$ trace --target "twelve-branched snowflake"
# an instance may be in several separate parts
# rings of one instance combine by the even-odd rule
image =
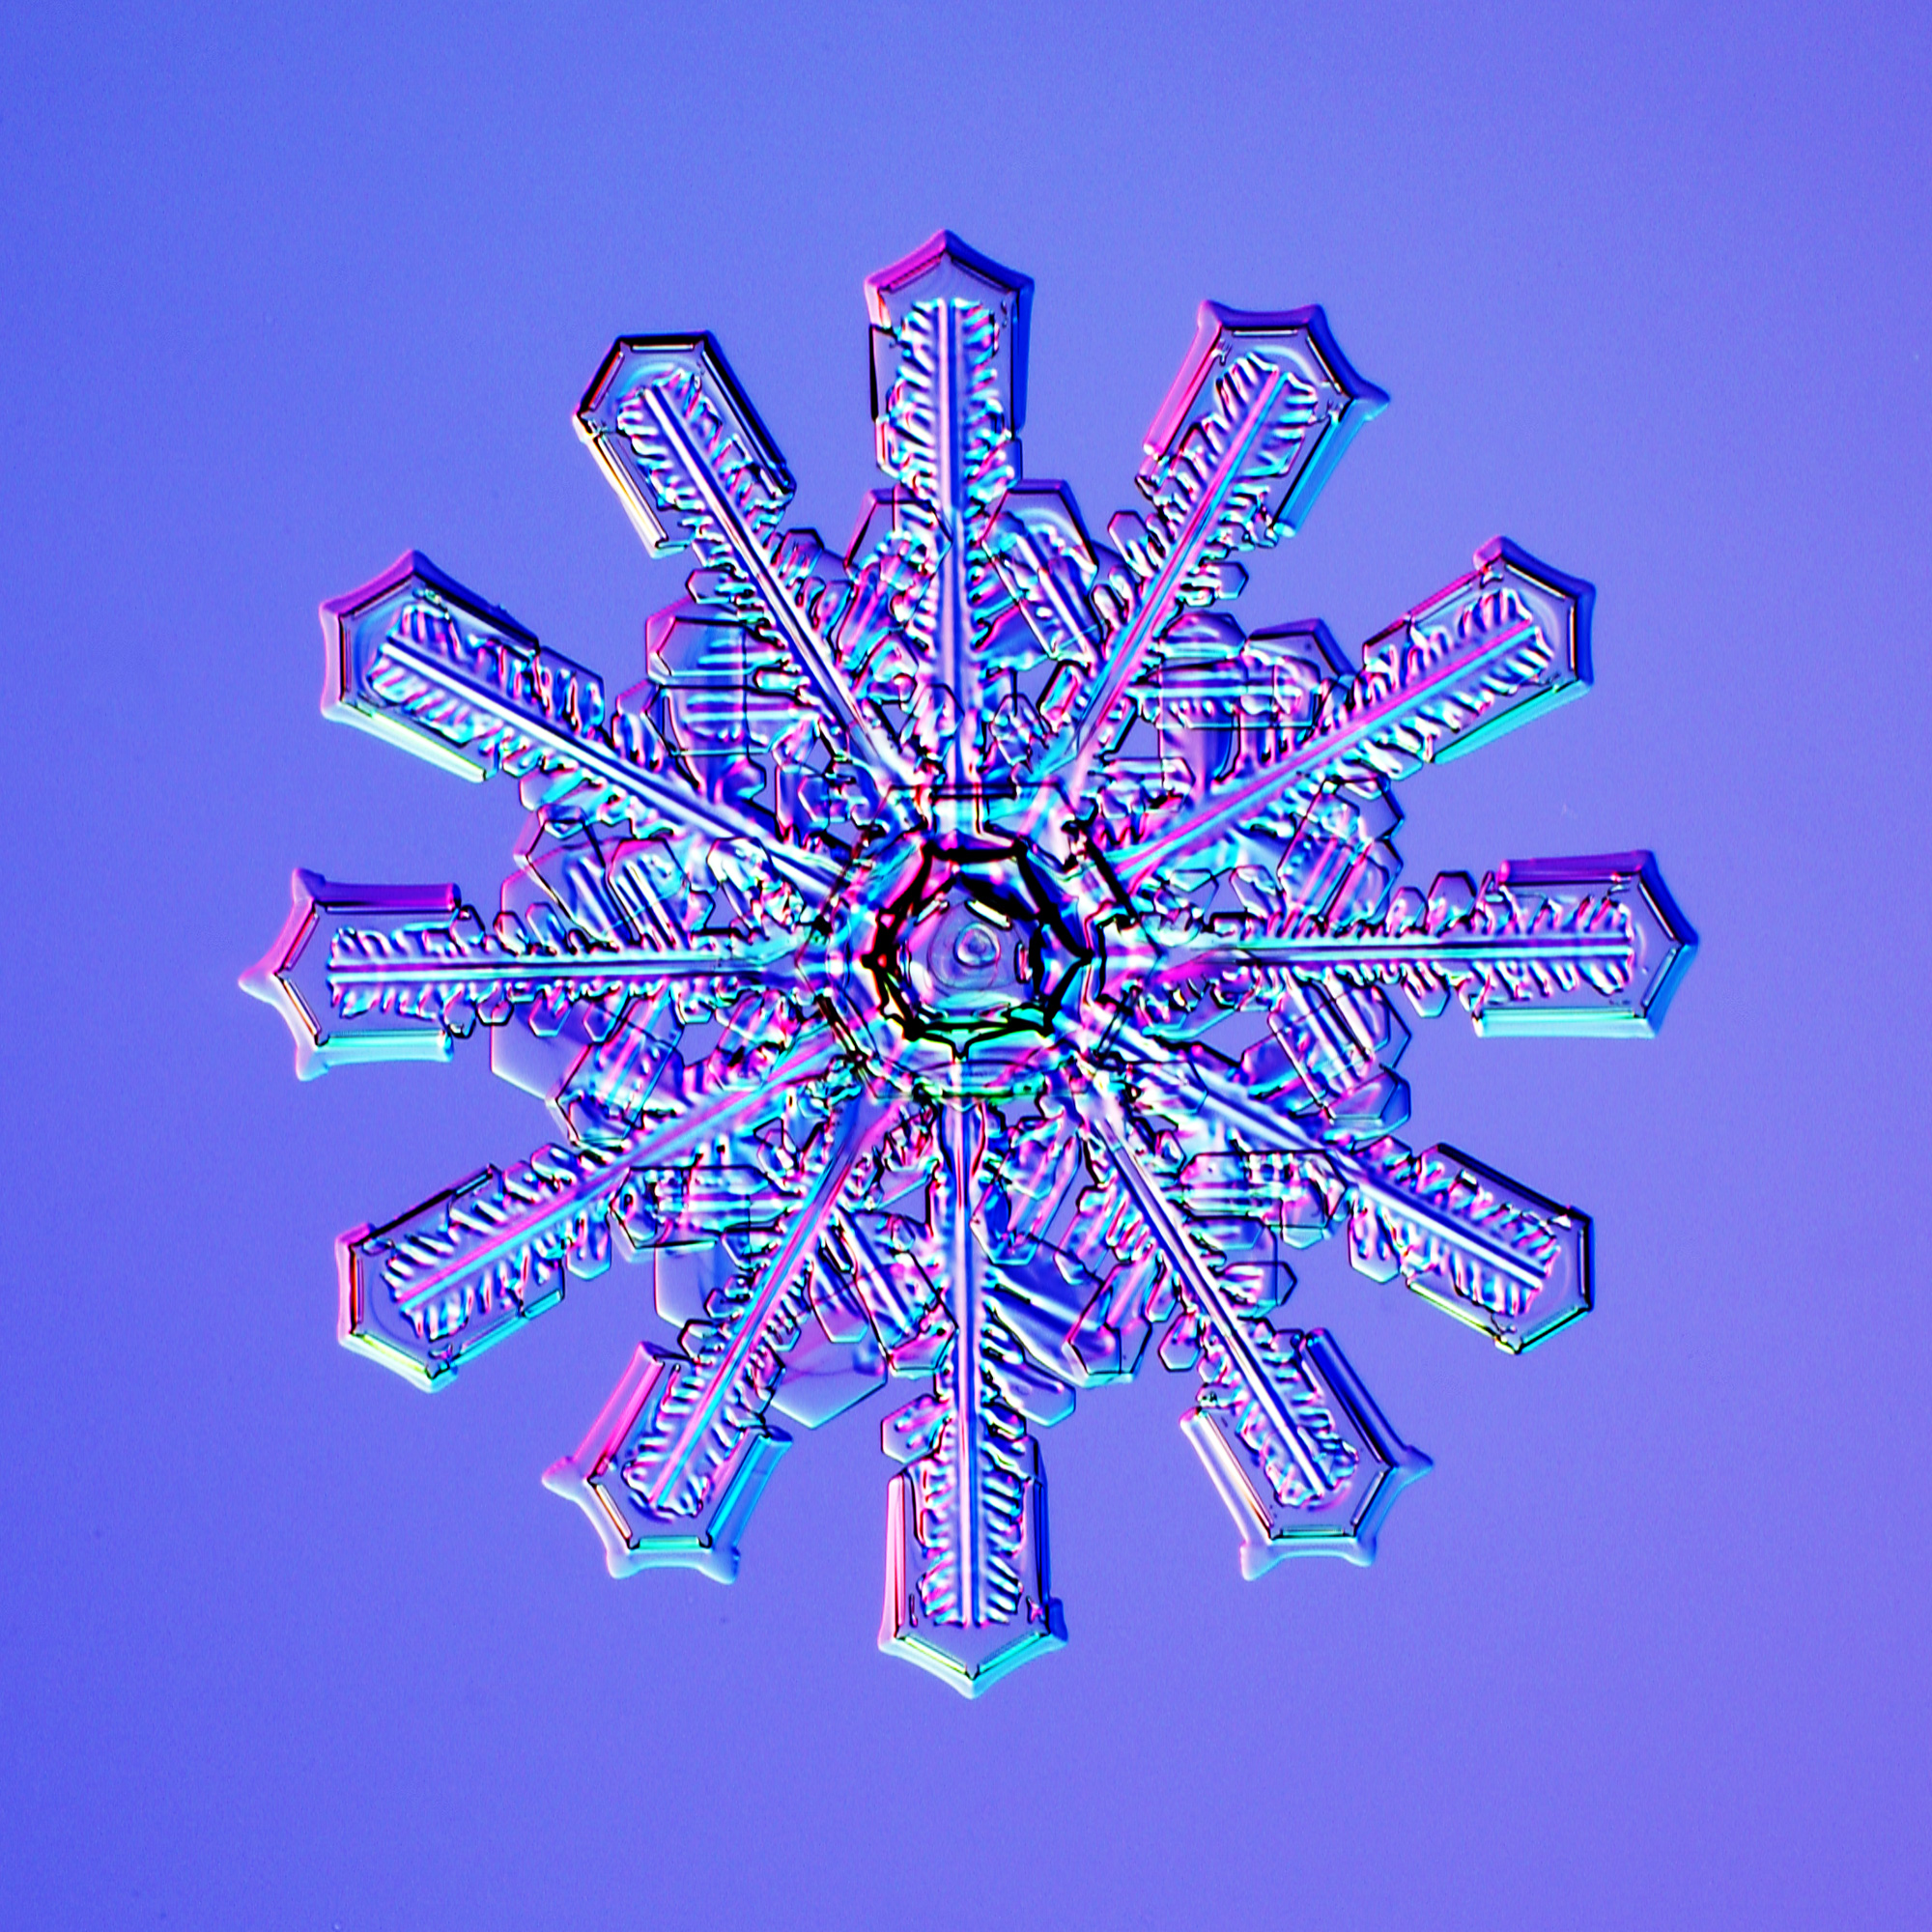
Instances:
[[[1445,1147],[1408,1150],[1394,987],[1425,1015],[1458,996],[1482,1032],[1649,1034],[1695,943],[1644,854],[1517,864],[1397,891],[1388,781],[1511,728],[1587,685],[1590,590],[1498,539],[1465,575],[1370,640],[1351,671],[1320,622],[1245,632],[1227,610],[1245,582],[1237,555],[1296,528],[1357,428],[1386,400],[1348,366],[1318,310],[1242,315],[1213,305],[1147,439],[1141,506],[1091,536],[1065,485],[1023,479],[1019,456],[1030,285],[945,235],[867,283],[878,459],[887,475],[842,557],[781,521],[793,490],[783,463],[708,334],[622,339],[598,372],[576,420],[652,552],[690,551],[688,595],[648,621],[643,681],[619,696],[416,554],[326,607],[327,711],[469,777],[512,776],[532,816],[492,921],[448,888],[353,888],[298,871],[289,924],[245,984],[285,1013],[304,1075],[363,1059],[444,1058],[481,1024],[497,1072],[544,1098],[568,1139],[339,1241],[342,1340],[430,1388],[622,1258],[649,1264],[675,1347],[642,1346],[585,1440],[546,1480],[584,1508],[617,1575],[673,1562],[730,1577],[742,1526],[788,1440],[777,1417],[814,1427],[900,1375],[927,1385],[882,1423],[892,1479],[883,1642],[971,1693],[1065,1634],[1048,1580],[1043,1470],[1033,1432],[1069,1414],[1076,1388],[1133,1377],[1150,1348],[1199,1390],[1182,1424],[1240,1527],[1245,1575],[1304,1551],[1366,1560],[1394,1494],[1429,1464],[1398,1439],[1327,1334],[1277,1326],[1293,1250],[1345,1227],[1351,1260],[1521,1350],[1589,1308],[1589,1222]]]

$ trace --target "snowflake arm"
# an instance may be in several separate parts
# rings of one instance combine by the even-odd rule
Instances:
[[[1234,557],[1297,529],[1354,435],[1388,400],[1355,374],[1336,345],[1320,307],[1278,314],[1248,314],[1204,302],[1194,344],[1146,439],[1147,459],[1135,478],[1150,502],[1149,514],[1121,513],[1108,525],[1129,566],[1132,586],[1128,608],[1100,663],[1069,708],[1067,738],[1052,756],[1066,766],[1068,790],[1078,797],[1115,712],[1160,638],[1184,611],[1237,594],[1246,578]]]
[[[879,559],[899,583],[909,643],[923,662],[916,708],[923,743],[947,792],[960,796],[980,778],[982,722],[990,715],[981,653],[991,618],[1007,597],[985,547],[991,523],[1019,475],[1017,433],[1022,421],[1025,338],[1032,288],[944,233],[895,269],[868,280],[866,291],[871,319],[873,408],[879,466],[898,484],[895,540]]]
[[[313,1078],[334,1065],[387,1060],[442,1060],[478,1025],[499,1027],[519,1011],[540,1007],[554,1015],[670,982],[800,985],[794,945],[784,940],[740,943],[727,936],[678,945],[626,946],[572,927],[559,934],[505,920],[502,931],[487,928],[454,885],[375,886],[331,882],[301,868],[292,878],[293,912],[277,944],[242,983],[284,1014],[297,1042],[298,1077]]]
[[[1332,1553],[1363,1564],[1373,1559],[1377,1530],[1401,1489],[1430,1467],[1428,1459],[1399,1441],[1325,1334],[1278,1333],[1264,1317],[1238,1305],[1139,1149],[1119,1101],[1103,1076],[1090,1087],[1090,1126],[1176,1278],[1180,1310],[1176,1321],[1185,1351],[1171,1351],[1175,1367],[1196,1352],[1204,1388],[1183,1425],[1242,1532],[1243,1575],[1253,1577],[1291,1553]]]
[[[810,1268],[856,1166],[892,1125],[897,1105],[877,1103],[863,1094],[846,1100],[823,1129],[815,1178],[740,1295],[725,1291],[707,1296],[704,1315],[685,1324],[677,1353],[640,1351],[578,1452],[554,1464],[545,1477],[552,1490],[578,1502],[604,1542],[613,1576],[667,1564],[687,1564],[728,1581],[738,1564],[736,1537],[788,1438],[763,1418],[786,1373],[787,1357],[820,1325],[809,1291]]]
[[[489,1167],[381,1227],[363,1226],[339,1236],[340,1339],[425,1388],[445,1387],[459,1368],[560,1301],[567,1277],[587,1278],[609,1266],[613,1226],[631,1247],[626,1229],[647,1203],[651,1173],[693,1159],[710,1141],[745,1130],[787,1104],[792,1088],[823,1077],[838,1065],[836,1043],[822,1033],[808,1036],[785,1057],[699,1094],[670,1120],[657,1119],[616,1147],[547,1147],[507,1174]]]
[[[540,647],[534,636],[412,552],[373,582],[322,607],[328,648],[324,715],[356,725],[474,781],[500,772],[519,779],[526,804],[554,807],[568,798],[574,816],[627,825],[636,835],[695,830],[719,842],[756,848],[803,892],[821,896],[838,873],[833,858],[772,838],[770,825],[745,810],[682,785],[665,768],[667,753],[645,718],[622,705],[608,710],[601,681],[569,660]]]
[[[1453,990],[1485,1036],[1526,1034],[1599,1037],[1654,1036],[1694,950],[1695,938],[1664,889],[1651,853],[1506,862],[1475,887],[1465,873],[1442,873],[1426,896],[1414,888],[1400,889],[1383,920],[1335,930],[1232,933],[1209,927],[1161,934],[1144,970],[1146,982],[1162,986],[1232,975],[1264,1001],[1284,973],[1318,990],[1375,985],[1401,986],[1419,1015],[1439,1014]]]
[[[931,1333],[938,1350],[933,1390],[884,1421],[881,1445],[907,1467],[892,1481],[889,1497],[886,1597],[880,1642],[973,1696],[1032,1657],[1065,1642],[1065,1621],[1048,1583],[1044,1474],[1027,1421],[1056,1421],[1071,1409],[1070,1389],[1029,1370],[1023,1350],[990,1293],[979,1196],[988,1124],[984,1107],[955,1091],[938,1101],[940,1254],[948,1288]]]
[[[1503,537],[1477,553],[1476,567],[1369,641],[1360,678],[1331,688],[1322,715],[1299,746],[1119,856],[1122,883],[1134,891],[1167,867],[1205,851],[1241,824],[1295,818],[1325,788],[1378,783],[1465,753],[1578,694],[1590,684],[1589,625],[1593,587],[1540,563]]]
[[[1327,1122],[1267,1105],[1234,1078],[1193,1059],[1179,1064],[1150,1039],[1119,1037],[1150,1092],[1179,1115],[1204,1118],[1231,1143],[1256,1152],[1281,1149],[1302,1156],[1307,1178],[1319,1193],[1329,1179],[1341,1185],[1351,1264],[1376,1280],[1395,1279],[1497,1342],[1508,1352],[1519,1353],[1588,1311],[1593,1299],[1589,1216],[1542,1197],[1444,1146],[1416,1154],[1388,1134],[1378,1134],[1353,1151]]]
[[[874,773],[904,779],[904,767],[891,737],[864,711],[825,633],[842,616],[850,585],[810,533],[780,534],[779,522],[794,494],[790,472],[708,333],[693,337],[628,337],[615,344],[579,408],[577,424],[653,555],[691,548],[706,577],[694,580],[694,594],[779,641],[849,754],[862,757]]]

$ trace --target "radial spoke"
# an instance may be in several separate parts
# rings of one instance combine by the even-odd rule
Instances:
[[[863,1090],[846,1103],[843,1113],[829,1128],[834,1141],[810,1192],[793,1213],[781,1240],[762,1267],[750,1299],[731,1317],[728,1346],[715,1363],[707,1363],[702,1383],[680,1417],[674,1433],[653,1473],[648,1492],[652,1505],[660,1507],[682,1486],[693,1455],[738,1396],[746,1368],[755,1350],[768,1345],[775,1314],[797,1285],[836,1209],[858,1161],[890,1129],[899,1111],[896,1101],[878,1102]]]

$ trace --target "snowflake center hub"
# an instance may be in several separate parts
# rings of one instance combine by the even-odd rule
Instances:
[[[862,856],[827,917],[813,976],[843,1029],[880,1067],[901,1081],[938,1073],[970,1059],[989,1078],[1024,1059],[1053,1037],[1057,1018],[1093,953],[1078,914],[1053,887],[1049,867],[1020,841],[965,842],[924,826]]]
[[[1025,1003],[1031,996],[1032,922],[1009,919],[954,888],[902,935],[891,969],[923,1013],[939,1024],[982,1022]]]
[[[1066,919],[1024,847],[965,847],[932,842],[879,909],[875,941],[867,955],[883,1009],[897,1034],[911,1042],[940,1036],[962,1055],[978,1043],[1015,1034],[1046,1035],[1072,980],[1089,954],[1076,923]]]

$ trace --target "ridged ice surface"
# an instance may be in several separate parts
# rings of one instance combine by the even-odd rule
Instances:
[[[480,1035],[496,1070],[548,1103],[553,1140],[338,1243],[343,1341],[431,1389],[618,1260],[646,1265],[674,1347],[640,1346],[587,1436],[545,1480],[582,1506],[616,1575],[669,1562],[732,1577],[744,1524],[791,1436],[901,1382],[880,1424],[891,1478],[883,1643],[971,1694],[1066,1634],[1050,1585],[1041,1432],[1072,1413],[1076,1390],[1133,1377],[1151,1355],[1197,1387],[1182,1425],[1236,1522],[1245,1575],[1310,1551],[1367,1561],[1395,1493],[1430,1464],[1394,1433],[1330,1336],[1289,1325],[1290,1251],[1340,1233],[1358,1270],[1403,1284],[1515,1352],[1589,1310],[1590,1222],[1449,1147],[1406,1147],[1405,1020],[1460,1003],[1482,1033],[1651,1034],[1695,945],[1647,853],[1516,862],[1401,888],[1389,783],[1515,726],[1588,686],[1591,588],[1499,540],[1350,657],[1313,620],[1243,629],[1241,556],[1296,529],[1348,443],[1386,399],[1349,367],[1318,309],[1251,315],[1204,304],[1194,344],[1148,436],[1137,504],[1093,534],[1065,484],[1026,479],[1019,448],[1031,285],[945,235],[867,282],[877,457],[885,475],[842,554],[785,523],[792,478],[709,335],[620,339],[580,407],[578,426],[651,551],[689,554],[687,596],[648,619],[642,679],[619,695],[415,554],[325,610],[327,711],[467,777],[513,779],[532,815],[493,916],[450,887],[350,887],[298,871],[289,923],[245,985],[284,1012],[304,1076],[357,1060],[443,1057]]]

